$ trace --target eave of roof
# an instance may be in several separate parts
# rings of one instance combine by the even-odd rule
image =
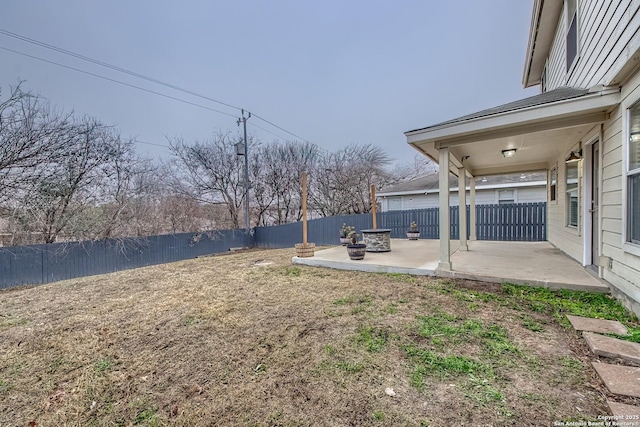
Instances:
[[[567,87],[560,87],[553,90],[540,94],[476,112],[453,119],[425,127],[405,132],[406,135],[427,130],[433,130],[465,122],[471,120],[528,108],[578,98],[589,95],[591,92],[587,89]]]
[[[543,70],[552,45],[559,19],[563,9],[563,0],[535,0],[534,2],[528,41],[522,82],[524,87],[530,87],[540,83]]]

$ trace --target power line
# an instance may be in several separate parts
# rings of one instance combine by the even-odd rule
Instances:
[[[239,110],[243,110],[242,108],[218,100],[158,79],[111,64],[62,48],[2,29],[0,29],[0,34],[48,49],[107,68],[151,82],[197,97],[222,105]],[[66,65],[0,46],[1,49],[76,71],[89,75],[141,90],[181,102],[233,117],[237,116],[177,98],[133,85]],[[253,116],[262,121],[296,138],[305,142],[310,143],[307,139],[303,138],[272,122],[254,113]],[[270,132],[263,128],[253,125],[273,135],[278,136]]]
[[[86,56],[58,47],[5,30],[0,29],[0,33],[10,37],[14,38],[70,56],[86,61],[139,78],[179,91],[229,107],[234,109],[241,110],[241,108],[235,106],[180,87],[136,72],[132,71]]]
[[[170,146],[157,143],[148,142],[139,140],[135,138],[133,138],[133,141],[137,143],[155,146],[164,148],[168,149],[172,148]]]
[[[90,72],[49,60],[25,53],[1,46],[0,49],[24,56],[44,62],[65,68],[109,81],[133,88],[170,99],[194,106],[214,112],[236,118],[236,115],[228,113],[185,100],[148,89],[124,82],[111,78]]]
[[[275,124],[265,119],[254,113],[253,115],[257,118],[280,130],[305,142],[309,143],[309,141]]]

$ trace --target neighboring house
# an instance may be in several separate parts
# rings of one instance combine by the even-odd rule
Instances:
[[[439,187],[449,189],[449,171],[468,178],[475,184],[475,177],[501,173],[525,173],[532,170],[546,170],[548,174],[548,241],[611,284],[612,292],[640,315],[640,2],[629,0],[534,0],[532,17],[522,83],[526,87],[539,86],[541,94],[405,133],[408,144],[438,162],[441,171]],[[451,269],[448,239],[440,239],[440,269]],[[440,236],[448,236],[448,210],[440,208]],[[440,207],[450,204],[448,191],[440,192]],[[468,242],[460,240],[463,250]]]
[[[526,203],[543,202],[547,201],[546,182],[546,172],[535,172],[504,175],[477,177],[475,192],[475,203],[479,205],[514,203]],[[434,208],[439,206],[439,177],[437,172],[386,188],[377,194],[383,212],[387,211]],[[457,179],[453,178],[450,184],[451,206],[457,206],[459,201]],[[470,200],[470,189],[467,185],[467,200]]]

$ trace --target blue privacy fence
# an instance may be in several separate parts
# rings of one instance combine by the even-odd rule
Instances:
[[[55,281],[159,264],[226,252],[235,247],[251,247],[278,248],[291,247],[302,241],[302,222],[282,225],[255,228],[252,235],[247,236],[243,230],[228,230],[203,233],[189,233],[96,241],[75,242],[13,247],[0,247],[0,289],[19,285],[48,283]],[[476,207],[476,232],[478,240],[531,241],[546,241],[546,203],[532,203],[530,204],[484,205]],[[412,221],[417,222],[422,239],[437,239],[439,235],[439,223],[438,208],[405,211],[394,211],[377,214],[377,228],[390,228],[392,238],[403,238]],[[360,214],[328,217],[308,220],[308,241],[321,245],[333,245],[338,243],[339,230],[343,224],[354,226],[358,231],[372,227],[372,214]],[[451,222],[450,235],[451,239],[458,239],[458,207],[450,207]]]

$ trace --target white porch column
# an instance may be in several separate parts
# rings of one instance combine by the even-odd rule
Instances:
[[[459,205],[459,249],[464,251],[468,251],[467,238],[467,224],[466,201],[466,169],[463,164],[458,170],[458,183]]]
[[[439,149],[439,230],[440,258],[438,266],[439,269],[448,270],[452,269],[450,254],[450,217],[449,215],[450,201],[449,187],[450,159],[449,147],[443,147]]]
[[[473,241],[477,240],[476,227],[476,196],[475,189],[476,179],[474,175],[470,179],[470,236],[470,240]]]

